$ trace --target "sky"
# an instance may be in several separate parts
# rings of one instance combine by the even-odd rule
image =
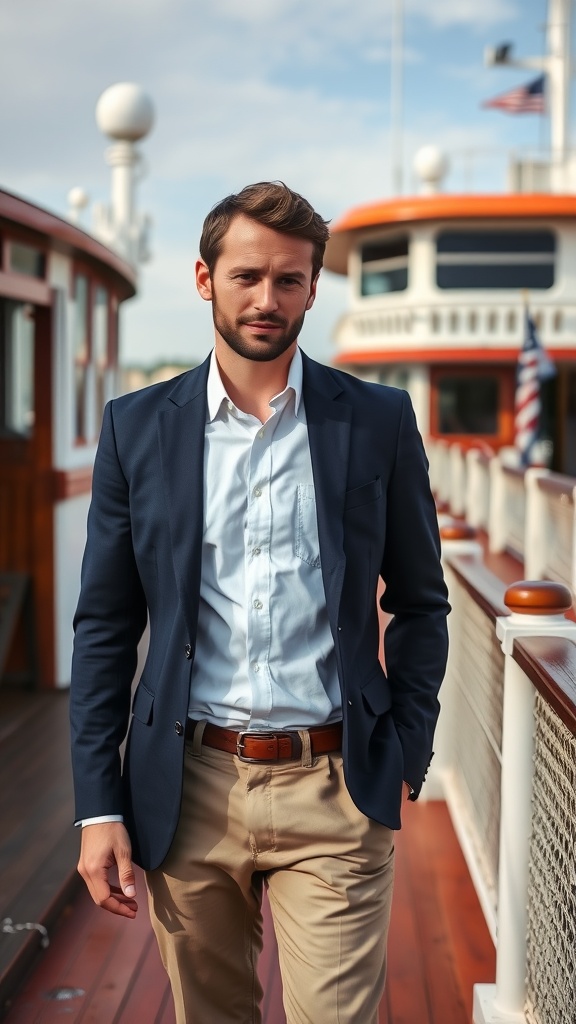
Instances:
[[[138,187],[138,208],[152,216],[152,260],[140,268],[140,292],[122,310],[122,358],[125,363],[148,366],[167,361],[198,363],[210,350],[213,338],[210,308],[195,294],[194,267],[203,217],[216,201],[254,181],[280,179],[306,196],[324,217],[335,220],[353,206],[392,195],[390,83],[394,0],[98,0],[98,4],[80,0],[20,0],[1,5],[2,58],[0,65],[0,186],[65,216],[69,188],[82,185],[94,202],[109,201],[109,170],[103,158],[108,141],[100,133],[93,116],[98,98],[109,85],[126,80],[140,84],[152,98],[156,114],[152,132],[140,145],[147,171]],[[446,191],[503,190],[509,150],[532,150],[548,142],[547,120],[537,115],[512,116],[481,108],[482,101],[536,76],[533,71],[483,66],[484,46],[511,40],[518,58],[543,53],[546,0],[404,0],[403,124],[402,139],[403,193],[418,191],[412,167],[417,148],[433,142],[447,154],[451,168],[445,183]],[[301,337],[303,348],[317,358],[330,361],[332,328],[347,305],[346,280],[324,270],[314,308],[309,312]],[[83,226],[91,226],[88,209]]]

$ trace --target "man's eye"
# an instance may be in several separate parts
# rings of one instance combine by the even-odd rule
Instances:
[[[298,279],[289,277],[285,277],[280,280],[280,284],[287,286],[291,286],[299,284]]]

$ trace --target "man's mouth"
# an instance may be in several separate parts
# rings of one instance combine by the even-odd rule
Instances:
[[[269,320],[242,320],[239,322],[253,330],[264,332],[272,330],[277,330],[285,328],[286,324],[284,320],[280,319],[273,319]]]

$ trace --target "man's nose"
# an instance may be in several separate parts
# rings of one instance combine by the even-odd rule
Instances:
[[[257,309],[263,312],[272,312],[278,308],[278,302],[274,285],[271,281],[262,280],[259,285],[255,299],[255,305]]]

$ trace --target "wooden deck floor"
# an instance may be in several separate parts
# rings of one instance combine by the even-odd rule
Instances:
[[[495,966],[494,950],[444,803],[434,802],[412,805],[406,809],[404,829],[397,836],[396,888],[389,946],[389,970],[387,986],[380,1013],[380,1024],[470,1024],[473,983],[494,981]],[[51,943],[8,1008],[5,1024],[52,1024],[66,1020],[67,1024],[173,1024],[174,1016],[169,990],[145,912],[133,922],[122,921],[95,908],[83,890],[66,909],[52,935]],[[280,982],[273,935],[268,919],[261,972],[265,985],[264,1024],[284,1024]]]

